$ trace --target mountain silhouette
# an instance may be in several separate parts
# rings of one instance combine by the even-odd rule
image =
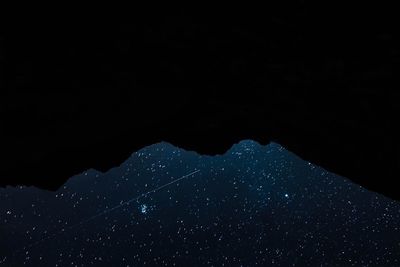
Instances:
[[[243,140],[220,156],[205,156],[178,148],[164,142],[146,147],[133,154],[119,166],[103,173],[93,170],[88,170],[71,178],[54,193],[33,187],[14,187],[0,188],[0,212],[2,219],[0,246],[0,263],[14,265],[52,266],[62,264],[117,266],[153,264],[202,266],[210,264],[235,266],[240,264],[253,266],[271,263],[278,266],[296,265],[301,266],[326,264],[344,266],[350,262],[356,265],[368,264],[374,266],[397,265],[399,257],[398,242],[400,204],[381,195],[367,190],[342,177],[338,176],[299,158],[276,143],[263,146],[251,140]]]

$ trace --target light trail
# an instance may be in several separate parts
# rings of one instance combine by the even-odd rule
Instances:
[[[68,228],[72,228],[77,226],[88,222],[106,214],[110,212],[120,208],[125,205],[129,205],[129,204],[142,198],[147,196],[148,195],[156,192],[172,184],[179,182],[179,181],[184,179],[199,172],[201,170],[196,170],[179,178],[172,181],[168,183],[158,187],[154,189],[144,193],[138,196],[113,207],[105,210],[81,222],[77,224],[71,226]]]
[[[77,227],[85,224],[89,222],[106,214],[111,212],[140,199],[147,196],[148,195],[156,192],[162,190],[162,189],[180,181],[199,172],[200,172],[200,170],[196,170],[192,172],[174,180],[170,182],[160,186],[152,190],[145,192],[138,196],[121,203],[111,208],[105,209],[105,210],[86,219],[78,223],[62,229],[54,233],[35,242],[23,248],[22,250],[26,250],[27,249],[35,246],[45,241],[55,237],[60,234]],[[1,260],[0,263],[2,262]]]

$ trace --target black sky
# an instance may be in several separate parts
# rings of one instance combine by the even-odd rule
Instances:
[[[105,171],[122,163],[132,152],[161,141],[167,141],[180,147],[206,154],[224,153],[231,145],[245,139],[253,139],[265,145],[272,141],[282,145],[303,158],[375,191],[400,200],[396,187],[397,175],[400,171],[398,117],[400,113],[398,86],[400,46],[396,8],[384,3],[347,4],[306,1],[274,1],[262,6],[247,5],[176,7],[171,5],[152,7],[107,8],[107,12],[85,11],[80,7],[69,13],[68,8],[25,12],[21,10],[3,25],[0,35],[0,170],[0,185],[32,185],[56,191],[69,177],[90,168]]]

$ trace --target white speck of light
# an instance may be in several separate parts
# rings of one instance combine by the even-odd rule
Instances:
[[[287,193],[284,195],[286,199],[287,197],[288,199],[289,195]]]
[[[146,204],[142,204],[140,207],[141,212],[142,214],[146,214],[147,212],[147,208],[148,208]]]

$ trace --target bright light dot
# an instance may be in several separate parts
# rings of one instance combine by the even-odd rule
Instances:
[[[146,204],[142,204],[140,207],[141,213],[146,214],[147,212],[147,208],[148,208]]]
[[[287,198],[290,196],[286,193],[284,196]]]

